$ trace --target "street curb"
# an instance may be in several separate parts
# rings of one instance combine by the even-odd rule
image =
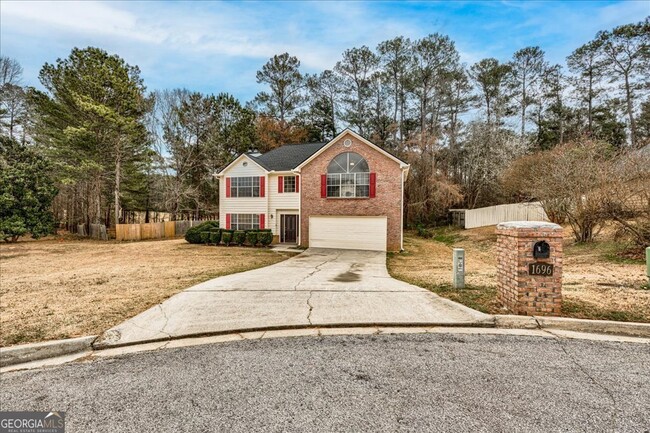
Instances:
[[[218,331],[188,333],[188,334],[151,338],[138,341],[132,341],[117,343],[109,343],[104,340],[102,336],[98,337],[92,345],[92,349],[96,351],[145,344],[166,342],[191,338],[201,338],[255,332],[282,331],[313,329],[360,328],[381,327],[416,328],[425,327],[462,327],[485,328],[494,328],[494,320],[488,315],[486,319],[467,322],[368,322],[359,323],[351,322],[321,323],[307,325],[300,324],[296,325],[281,325],[235,328]]]
[[[542,329],[557,329],[569,331],[637,337],[650,338],[650,324],[646,323],[630,322],[623,322],[600,320],[582,319],[542,316],[495,315],[495,325],[497,328]]]
[[[86,336],[76,338],[50,341],[0,348],[0,367],[3,367],[56,357],[92,350],[92,344],[98,336]]]
[[[434,327],[441,327],[452,328],[457,327],[480,328],[523,329],[529,330],[540,329],[553,329],[595,334],[602,334],[635,337],[650,338],[650,324],[633,322],[624,322],[554,317],[507,315],[495,315],[486,319],[472,322],[444,323],[436,322],[408,323],[352,323],[320,324],[309,326],[278,326],[241,329],[179,336],[171,338],[155,339],[133,343],[110,345],[103,345],[97,336],[91,336],[29,344],[0,348],[0,367],[4,367],[88,351],[92,351],[184,339],[235,334],[246,332],[292,330],[303,329],[389,327],[403,328]]]

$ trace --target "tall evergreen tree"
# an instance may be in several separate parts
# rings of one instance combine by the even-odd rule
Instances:
[[[626,114],[627,115],[630,132],[630,138],[632,146],[637,146],[637,132],[635,114],[635,91],[647,89],[650,66],[650,16],[643,21],[638,23],[619,26],[610,31],[603,31],[598,33],[596,38],[602,57],[601,64],[605,71],[610,82],[618,84],[622,88]]]
[[[499,63],[498,59],[490,58],[483,59],[471,66],[469,74],[478,89],[479,93],[478,98],[480,102],[479,105],[485,108],[487,122],[499,125],[502,118],[506,112],[507,97],[506,80],[510,71],[511,65]]]
[[[520,118],[520,135],[522,139],[525,139],[527,119],[527,110],[529,106],[535,103],[536,99],[539,95],[538,89],[545,67],[544,52],[538,47],[526,47],[515,52],[512,60],[509,64],[510,68],[509,81],[513,92],[513,96],[519,106]]]
[[[366,46],[349,49],[344,52],[342,60],[338,62],[335,67],[335,71],[340,75],[343,85],[343,96],[342,100],[345,105],[344,120],[351,126],[357,129],[360,134],[364,135],[368,132],[369,104],[369,99],[372,92],[372,78],[379,64],[379,58]]]
[[[395,147],[399,142],[400,148],[405,139],[405,132],[404,125],[407,107],[409,90],[410,86],[409,79],[409,71],[413,61],[412,52],[412,44],[410,39],[400,36],[380,43],[377,48],[380,58],[382,69],[382,73],[385,78],[386,82],[390,87],[393,101],[393,108],[392,121],[395,126],[393,130],[393,141]]]
[[[257,82],[267,84],[270,88],[270,92],[261,92],[255,97],[255,101],[262,107],[263,112],[267,115],[275,118],[283,124],[291,120],[295,114],[297,109],[301,106],[304,100],[303,92],[305,85],[304,79],[300,71],[300,62],[297,57],[291,56],[287,53],[273,56],[256,74]]]
[[[575,74],[572,81],[576,91],[575,93],[578,101],[586,106],[587,127],[586,130],[590,135],[593,130],[593,113],[596,100],[603,90],[599,85],[603,72],[603,65],[598,61],[599,49],[600,44],[596,41],[592,41],[575,50],[571,55],[567,57],[567,64],[571,72]]]
[[[41,121],[40,128],[41,140],[50,144],[54,153],[64,170],[61,176],[73,182],[89,175],[93,178],[97,210],[94,218],[98,223],[102,213],[102,194],[112,188],[114,223],[120,222],[123,183],[134,179],[148,153],[148,136],[143,120],[149,106],[139,68],[128,64],[117,55],[110,55],[105,51],[98,48],[89,47],[84,49],[74,48],[68,58],[56,60],[56,64],[45,64],[39,74],[40,81],[49,93],[37,95],[35,100]]]

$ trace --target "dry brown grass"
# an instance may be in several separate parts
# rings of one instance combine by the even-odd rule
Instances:
[[[470,230],[438,230],[436,239],[422,239],[409,232],[405,237],[405,253],[390,255],[388,262],[390,273],[395,277],[429,289],[444,296],[485,312],[504,313],[496,299],[496,237],[493,226]],[[569,317],[650,322],[650,290],[641,288],[647,284],[644,262],[622,258],[619,254],[624,245],[613,240],[613,230],[604,230],[593,244],[574,244],[567,229],[564,245],[563,315]],[[452,290],[450,286],[451,280],[453,247],[464,248],[466,252],[466,290]]]
[[[167,240],[127,243],[104,242],[61,238],[0,245],[0,346],[97,334],[141,312],[192,285],[215,277],[269,265],[287,259],[289,254],[262,249],[192,245],[182,240]]]

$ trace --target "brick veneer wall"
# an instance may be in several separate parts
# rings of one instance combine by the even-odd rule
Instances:
[[[401,169],[399,163],[360,141],[350,134],[344,134],[340,139],[304,167],[301,172],[301,205],[300,238],[301,246],[309,247],[309,217],[321,215],[382,216],[387,216],[387,250],[392,251],[399,251],[401,247],[401,237],[402,229],[401,225],[402,199]],[[321,175],[327,173],[327,167],[333,158],[337,155],[346,152],[355,152],[365,158],[368,163],[370,172],[376,173],[376,196],[372,198],[356,198],[352,199],[336,198],[321,198]],[[352,144],[349,148],[342,145],[343,141],[348,138],[352,140]]]
[[[561,225],[544,222],[527,222],[510,222],[497,225],[497,292],[499,301],[515,314],[526,315],[560,315],[562,296],[561,290],[562,282],[562,241],[563,235]],[[529,276],[528,264],[537,262],[554,264],[554,271],[553,276]],[[550,257],[546,259],[534,259],[533,254],[533,247],[536,241],[545,240],[550,246]]]

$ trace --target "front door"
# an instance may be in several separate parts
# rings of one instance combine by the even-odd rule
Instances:
[[[281,217],[281,237],[280,242],[291,243],[297,243],[298,226],[297,225],[298,215],[282,214]]]

